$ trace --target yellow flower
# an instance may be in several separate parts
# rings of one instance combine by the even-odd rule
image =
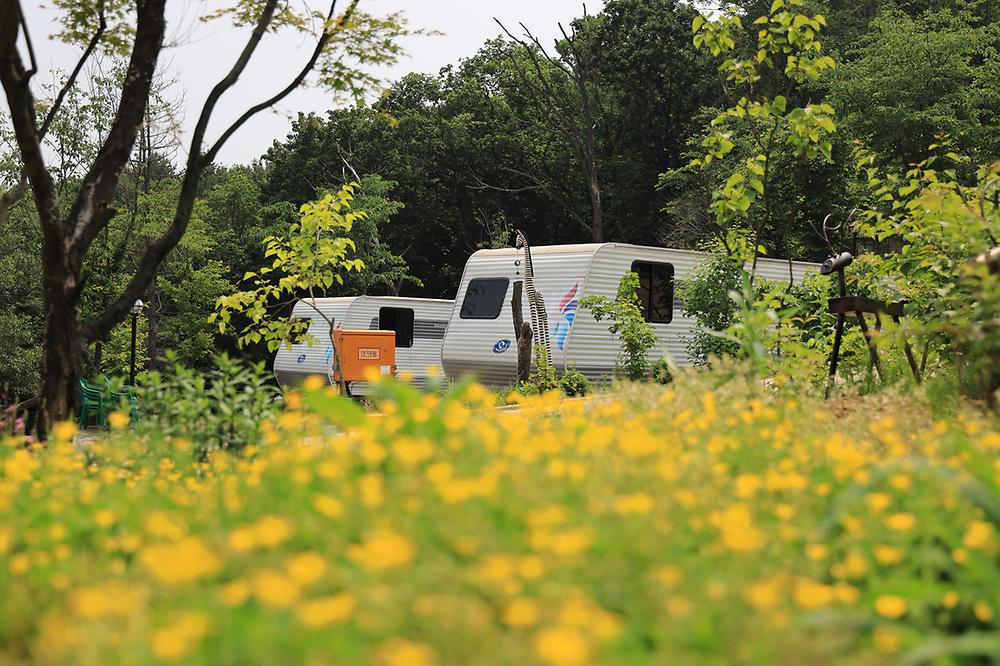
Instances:
[[[186,533],[186,527],[178,518],[162,511],[152,511],[146,517],[144,521],[144,528],[149,535],[175,541],[183,538]]]
[[[963,538],[963,543],[967,548],[976,549],[983,549],[988,547],[993,541],[995,531],[993,526],[990,522],[976,520],[969,523]]]
[[[326,561],[322,556],[315,552],[306,552],[295,556],[286,562],[286,570],[289,576],[299,585],[308,585],[322,578],[326,571],[327,565]]]
[[[328,518],[333,519],[339,518],[343,513],[343,504],[336,498],[326,495],[317,495],[313,500],[313,506],[319,513]]]
[[[222,563],[217,555],[197,537],[190,537],[176,543],[148,546],[142,549],[139,554],[139,560],[160,582],[168,584],[178,584],[190,582],[215,574],[221,569]]]
[[[219,588],[217,594],[221,603],[227,606],[232,607],[240,606],[246,602],[250,594],[250,585],[244,580],[240,579],[231,582]]]
[[[525,580],[537,580],[543,576],[545,569],[544,564],[539,556],[531,555],[526,555],[521,558],[518,563],[517,568],[518,575]]]
[[[878,512],[887,508],[892,503],[892,498],[889,494],[881,492],[871,493],[866,496],[866,500],[868,505],[873,511]]]
[[[886,565],[896,564],[902,561],[904,557],[904,551],[897,547],[881,545],[875,548],[874,553],[876,560],[880,563]]]
[[[907,610],[907,604],[904,598],[894,595],[882,595],[876,599],[875,608],[877,613],[882,616],[891,619],[897,619],[903,616]]]
[[[580,666],[590,663],[590,644],[585,635],[577,629],[559,626],[543,629],[536,634],[533,641],[534,652],[540,659],[554,666]]]
[[[942,600],[942,606],[948,609],[953,609],[958,605],[959,601],[959,596],[957,592],[953,591],[949,591],[943,595]]]
[[[168,626],[154,631],[151,637],[151,649],[157,658],[164,661],[178,661],[189,655],[198,645],[210,629],[211,623],[209,616],[203,613],[189,612],[181,615],[175,622]]]
[[[713,512],[710,516],[710,522],[721,531],[723,543],[727,548],[740,552],[759,550],[764,544],[764,535],[754,524],[749,507],[744,504],[736,504],[722,511]]]
[[[288,519],[278,516],[265,516],[259,520],[253,528],[254,538],[257,544],[263,547],[270,548],[276,547],[287,541],[293,535],[293,528],[292,524]]]
[[[889,627],[879,627],[874,630],[872,638],[873,644],[877,650],[883,653],[893,653],[898,651],[901,647],[902,639],[898,631]]]
[[[113,525],[115,521],[115,516],[112,511],[105,509],[100,509],[94,513],[94,521],[97,526],[103,528],[107,528]]]
[[[629,495],[621,495],[615,499],[615,511],[620,515],[644,515],[648,514],[652,511],[654,504],[652,497],[645,493],[637,493]]]
[[[986,603],[981,601],[975,603],[973,607],[973,611],[976,617],[983,623],[987,623],[991,622],[994,616],[994,610]]]
[[[130,423],[130,418],[127,413],[119,411],[115,411],[108,414],[108,422],[111,428],[115,430],[124,430]]]
[[[411,641],[399,638],[393,638],[380,646],[377,651],[377,661],[384,666],[432,666],[436,661],[435,653],[431,647],[423,643]]]
[[[517,628],[522,628],[534,626],[539,621],[541,614],[541,608],[539,602],[534,599],[521,597],[513,600],[507,605],[503,612],[502,618],[503,622],[509,626]]]
[[[67,442],[71,441],[78,431],[76,424],[71,421],[65,421],[56,424],[53,428],[52,431],[53,438],[58,442]]]
[[[771,609],[777,606],[780,601],[780,589],[776,579],[769,579],[756,582],[750,585],[744,592],[744,597],[749,604],[759,610]]]
[[[357,604],[356,598],[348,593],[341,593],[336,595],[318,598],[301,603],[296,610],[296,616],[303,625],[312,628],[318,628],[345,621],[353,614]]]
[[[683,617],[689,614],[692,608],[692,603],[686,597],[680,596],[672,596],[667,599],[666,603],[666,607],[668,614],[674,617]]]
[[[910,531],[916,524],[916,517],[909,513],[897,513],[888,517],[885,522],[888,527],[897,531]]]
[[[678,584],[682,578],[683,574],[682,570],[678,567],[673,565],[664,565],[656,571],[656,578],[664,585],[668,587],[672,587]]]
[[[70,595],[70,607],[76,616],[85,619],[92,619],[107,616],[115,616],[126,617],[136,612],[144,602],[145,596],[141,589],[116,581],[112,581],[101,585],[79,588]]]
[[[416,548],[410,539],[404,535],[390,530],[380,530],[370,533],[362,544],[348,547],[347,552],[348,557],[363,568],[373,571],[380,571],[407,566],[415,559]]]
[[[19,449],[3,462],[3,468],[5,477],[15,482],[24,482],[31,479],[35,470],[36,470],[42,465],[30,452],[24,449]]]
[[[810,580],[801,580],[796,583],[793,594],[794,601],[800,607],[806,610],[816,610],[830,605],[835,600],[834,588],[830,586]]]
[[[253,576],[251,582],[254,598],[264,606],[275,608],[286,608],[292,606],[300,598],[300,589],[291,578],[272,570],[263,570]]]

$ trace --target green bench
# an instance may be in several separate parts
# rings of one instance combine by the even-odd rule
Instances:
[[[77,421],[79,426],[84,427],[95,425],[102,428],[107,428],[107,413],[121,409],[124,403],[127,403],[130,420],[134,424],[138,419],[138,401],[133,388],[127,386],[119,391],[112,391],[110,381],[106,379],[106,390],[97,389],[85,379],[80,379],[80,405]]]

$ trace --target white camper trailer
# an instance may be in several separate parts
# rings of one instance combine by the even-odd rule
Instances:
[[[613,243],[531,247],[534,288],[544,299],[550,331],[553,363],[560,373],[572,367],[594,380],[612,374],[621,347],[617,338],[608,332],[608,322],[597,322],[590,313],[577,308],[580,298],[594,294],[614,298],[622,275],[631,270],[639,274],[641,286],[639,294],[647,320],[653,324],[659,344],[651,353],[651,359],[669,356],[678,366],[690,365],[685,343],[696,323],[683,315],[683,308],[674,292],[675,280],[683,280],[707,255],[699,252]],[[510,301],[513,281],[524,278],[523,250],[509,248],[476,251],[468,260],[456,296],[456,302],[442,347],[442,364],[449,379],[454,380],[473,373],[485,384],[496,387],[512,384],[516,376],[516,346]],[[763,258],[758,260],[757,273],[770,280],[788,282],[789,261]],[[816,264],[791,262],[793,281],[800,282],[807,272],[819,270]],[[531,318],[526,296],[523,300],[525,322]]]
[[[395,360],[397,373],[408,371],[412,376],[414,386],[423,387],[428,383],[428,366],[440,368],[442,340],[455,302],[448,300],[379,296],[360,296],[356,297],[322,298],[296,303],[292,316],[310,320],[309,334],[313,337],[311,346],[305,341],[292,345],[290,350],[285,344],[279,348],[274,361],[274,374],[281,385],[296,385],[312,374],[328,378],[333,353],[328,322],[316,312],[316,307],[333,322],[334,327],[346,330],[392,330],[396,332]],[[363,383],[354,383],[350,388],[353,395],[365,395],[366,389]]]

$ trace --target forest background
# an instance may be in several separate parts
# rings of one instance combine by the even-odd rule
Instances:
[[[734,101],[716,58],[691,42],[695,7],[675,0],[609,0],[598,14],[566,18],[566,39],[542,52],[518,26],[436,75],[410,74],[396,81],[373,103],[333,108],[324,115],[299,115],[288,134],[250,164],[211,167],[204,175],[189,229],[146,293],[140,324],[140,367],[154,369],[167,349],[192,368],[207,368],[220,350],[255,361],[268,356],[264,346],[240,349],[206,321],[218,297],[236,290],[245,274],[262,265],[264,237],[285,232],[297,218],[298,206],[355,179],[362,182],[355,207],[370,214],[350,232],[367,267],[328,294],[397,294],[452,298],[467,256],[477,248],[509,245],[515,228],[523,229],[533,244],[611,241],[690,248],[725,239],[728,230],[709,206],[729,172],[689,166],[701,154],[707,124]],[[945,132],[950,155],[961,156],[971,180],[975,166],[998,159],[1000,145],[1000,7],[989,0],[809,0],[801,11],[824,16],[823,49],[838,65],[815,80],[762,79],[758,89],[787,99],[790,107],[829,103],[837,115],[828,156],[799,160],[790,145],[778,147],[770,162],[768,210],[759,243],[770,256],[820,261],[832,250],[821,232],[823,219],[845,222],[864,197],[866,177],[857,171],[856,148],[862,144],[879,170],[901,174],[928,157]],[[138,143],[116,194],[117,213],[86,257],[84,315],[101,311],[129,278],[147,244],[168,226],[179,193],[180,82],[158,77]],[[43,332],[40,269],[41,234],[29,196],[6,213],[0,237],[0,385],[16,397],[35,395],[41,382]],[[61,193],[73,193],[114,115],[125,64],[108,57],[71,90],[47,138]],[[128,374],[130,330],[127,320],[87,350],[87,374]],[[0,117],[0,179],[6,192],[19,178],[20,164],[7,120]],[[751,43],[755,18],[770,13],[772,1],[737,2]],[[738,154],[755,155],[749,131],[736,128],[730,138]],[[745,214],[751,223],[765,214],[759,197]]]

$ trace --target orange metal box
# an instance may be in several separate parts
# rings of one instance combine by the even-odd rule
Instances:
[[[379,375],[395,376],[395,349],[396,333],[392,331],[368,330],[336,330],[334,334],[334,343],[339,354],[342,373],[334,368],[334,380],[352,382],[365,380],[366,371],[370,372],[369,368],[375,368]]]

